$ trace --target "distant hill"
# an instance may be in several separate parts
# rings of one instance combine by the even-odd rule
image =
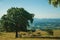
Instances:
[[[60,19],[42,19],[34,18],[34,22],[37,22],[35,21],[40,22],[60,22]]]
[[[60,19],[42,19],[34,18],[33,24],[31,26],[36,29],[47,29],[45,28],[54,29],[60,29]]]

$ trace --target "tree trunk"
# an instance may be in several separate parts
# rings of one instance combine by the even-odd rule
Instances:
[[[16,38],[18,38],[18,31],[16,31]]]
[[[18,38],[18,31],[16,26],[16,33],[15,37]]]

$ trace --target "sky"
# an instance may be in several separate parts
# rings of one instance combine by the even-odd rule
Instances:
[[[0,18],[5,14],[6,14],[8,9],[12,7],[16,7],[21,8],[21,7],[28,11],[29,13],[33,13],[35,15],[34,18],[60,18],[60,7],[56,8],[49,4],[48,1],[49,0],[0,0]]]

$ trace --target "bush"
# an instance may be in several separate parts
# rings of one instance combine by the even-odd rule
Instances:
[[[53,30],[49,29],[47,30],[46,31],[51,35],[53,35]]]

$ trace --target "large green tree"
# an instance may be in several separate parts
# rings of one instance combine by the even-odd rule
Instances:
[[[18,38],[18,32],[21,31],[27,31],[27,26],[29,26],[29,22],[32,23],[33,21],[34,14],[31,14],[28,12],[23,8],[19,8],[15,7],[17,8],[13,7],[7,10],[7,14],[2,16],[2,19],[1,17],[3,27],[7,30],[5,31],[10,30],[15,30],[16,34],[16,38]]]
[[[49,4],[51,4],[55,7],[56,7],[60,6],[60,0],[49,0]]]

